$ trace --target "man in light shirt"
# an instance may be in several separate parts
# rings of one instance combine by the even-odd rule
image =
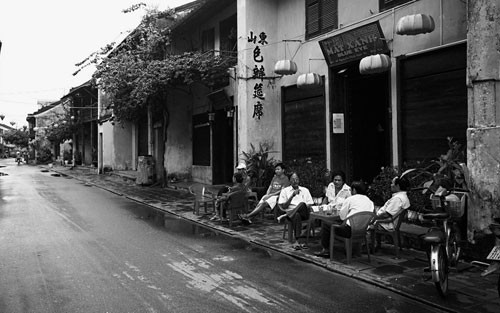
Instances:
[[[352,196],[345,199],[339,212],[339,218],[343,221],[356,213],[363,212],[374,212],[374,203],[365,195],[367,190],[366,184],[361,181],[354,181],[351,185]],[[316,255],[324,257],[329,257],[330,232],[331,228],[331,224],[327,223],[323,223],[321,233],[321,244],[323,249]],[[348,220],[347,223],[341,227],[335,228],[335,234],[344,237],[349,238],[351,235],[351,228]]]
[[[290,183],[291,185],[282,189],[279,196],[278,203],[280,209],[283,214],[277,218],[279,223],[283,218],[287,218],[291,220],[293,229],[294,229],[295,239],[298,239],[301,235],[302,221],[310,219],[309,218],[311,207],[314,203],[311,195],[308,189],[299,185],[299,176],[294,172],[290,177]]]
[[[408,180],[404,177],[396,177],[392,179],[391,187],[392,197],[388,200],[385,203],[376,213],[375,221],[378,220],[388,219],[397,214],[402,210],[410,208],[410,202],[407,195],[407,191],[410,185]],[[375,227],[380,227],[388,231],[394,231],[394,226],[392,222],[378,222]]]

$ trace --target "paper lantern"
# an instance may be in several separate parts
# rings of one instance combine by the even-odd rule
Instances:
[[[409,15],[401,17],[399,20],[396,27],[396,33],[400,35],[415,35],[428,33],[432,32],[435,28],[435,24],[432,16],[424,14],[417,14],[413,15]]]
[[[279,75],[292,75],[296,73],[297,71],[297,67],[296,63],[291,60],[280,60],[275,64],[274,71],[275,73]]]
[[[372,74],[385,72],[391,68],[391,61],[390,57],[384,54],[378,54],[374,55],[368,56],[362,59],[359,64],[359,70],[361,74]]]
[[[297,79],[297,88],[307,89],[308,88],[313,88],[318,87],[322,85],[322,80],[320,75],[316,73],[307,73],[300,75]]]

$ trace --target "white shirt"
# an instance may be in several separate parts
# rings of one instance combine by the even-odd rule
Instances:
[[[299,193],[293,197],[288,207],[289,208],[282,208],[285,209],[292,209],[302,202],[303,202],[307,205],[311,205],[315,204],[310,193],[308,189],[304,187],[299,186],[298,189],[299,189]],[[291,197],[294,190],[292,186],[289,186],[281,190],[278,203],[281,204],[285,204]]]
[[[342,204],[342,206],[339,212],[339,216],[341,220],[344,220],[356,213],[363,212],[374,212],[374,204],[367,196],[359,194],[355,194],[347,198]],[[347,221],[346,225],[349,225],[349,221]]]
[[[350,197],[351,195],[351,189],[348,185],[344,183],[340,191],[335,196],[335,187],[333,183],[330,183],[327,187],[326,191],[326,195],[328,199],[329,204],[336,207],[338,209],[340,209],[342,204],[346,198]]]
[[[384,213],[388,213],[392,216],[396,215],[400,210],[404,209],[408,209],[410,206],[410,202],[407,196],[407,191],[401,191],[393,194],[393,196],[377,211],[377,215],[380,215]],[[393,223],[379,223],[383,228],[390,231],[394,230],[394,226]]]

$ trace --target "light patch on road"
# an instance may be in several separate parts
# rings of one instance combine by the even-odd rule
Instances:
[[[215,292],[225,299],[244,310],[248,309],[249,301],[259,302],[268,305],[276,305],[275,301],[269,299],[263,294],[246,281],[244,281],[242,276],[236,273],[227,270],[220,274],[207,274],[203,272],[207,269],[198,265],[205,263],[198,260],[190,260],[188,261],[174,262],[168,265],[174,270],[188,278],[188,287],[198,289],[208,293]]]
[[[133,281],[135,280],[132,276],[125,271],[121,272],[128,278]]]
[[[125,263],[127,266],[128,267],[134,271],[136,272],[140,272],[139,268],[133,265],[128,262],[125,262]]]
[[[234,261],[234,258],[229,256],[217,256],[212,259],[215,261],[220,261],[227,262]]]

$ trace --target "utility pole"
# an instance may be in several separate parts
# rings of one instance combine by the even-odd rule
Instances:
[[[500,59],[498,47],[500,46],[500,0],[468,0],[467,15],[468,23],[467,44],[468,42],[467,63],[468,115],[467,146],[467,164],[469,172],[469,179],[470,199],[468,205],[468,238],[471,242],[475,242],[476,234],[489,233],[488,226],[492,221],[492,217],[500,217],[500,77]]]

